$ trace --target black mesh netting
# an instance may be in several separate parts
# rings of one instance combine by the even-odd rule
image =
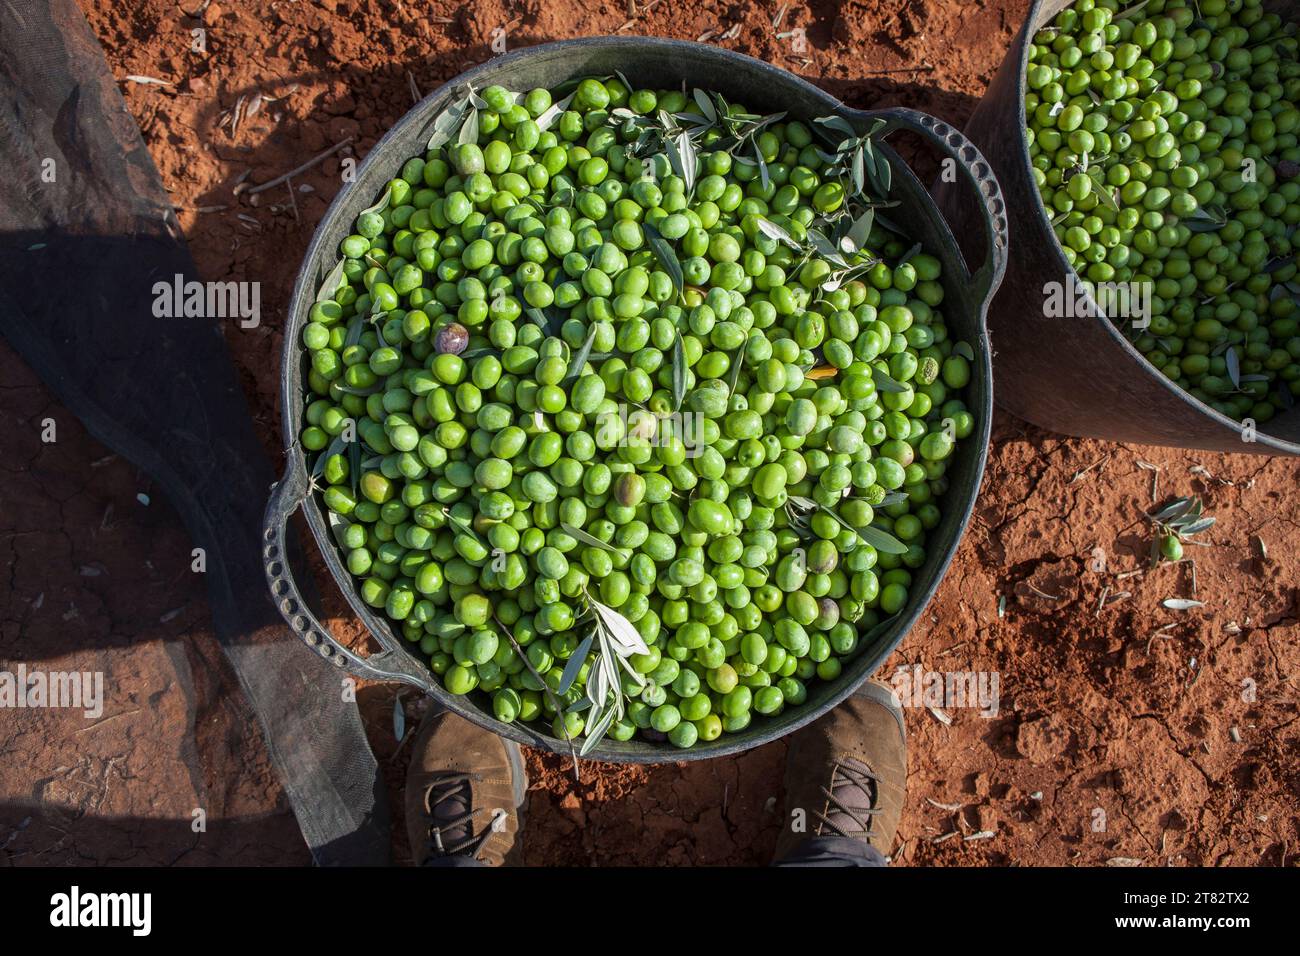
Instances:
[[[207,550],[207,582],[216,633],[262,730],[264,739],[312,854],[319,864],[384,863],[388,859],[387,812],[377,772],[355,705],[340,693],[340,674],[303,647],[284,626],[269,598],[259,561],[261,514],[274,476],[258,442],[220,331],[212,319],[154,317],[154,283],[179,275],[197,279],[165,190],[86,21],[72,0],[0,4],[0,153],[5,160],[0,189],[0,332],[95,437],[153,476],[179,512],[196,544]]]

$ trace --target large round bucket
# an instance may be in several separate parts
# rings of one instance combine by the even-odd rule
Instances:
[[[667,742],[602,740],[587,756],[596,760],[647,763],[702,759],[741,752],[786,735],[834,707],[869,677],[906,635],[936,589],[968,523],[985,466],[992,409],[992,381],[985,325],[986,305],[1001,278],[1006,258],[1006,222],[998,185],[981,155],[958,131],[932,117],[908,110],[855,111],[794,75],[756,59],[701,44],[646,38],[592,38],[541,45],[497,58],[459,76],[425,98],[376,144],[357,171],[356,180],[336,197],[317,230],[298,275],[285,328],[282,389],[286,469],[267,506],[263,556],[271,589],[283,616],[308,645],[341,670],[371,679],[402,682],[420,688],[448,709],[513,741],[562,753],[570,752],[570,743],[529,725],[496,721],[484,695],[457,696],[446,691],[420,655],[362,600],[329,530],[325,508],[311,489],[308,461],[297,439],[302,427],[306,370],[298,341],[319,284],[336,261],[339,244],[353,223],[410,156],[422,153],[433,121],[470,83],[477,90],[496,83],[509,89],[554,88],[574,78],[620,72],[649,87],[702,87],[768,112],[782,110],[802,121],[837,113],[860,130],[877,117],[887,121],[882,133],[900,129],[920,135],[951,160],[978,195],[987,259],[976,272],[968,271],[950,231],[921,182],[886,144],[880,148],[895,167],[890,197],[901,204],[894,212],[925,250],[943,261],[944,319],[956,335],[973,344],[976,354],[966,400],[977,419],[976,429],[959,445],[950,471],[941,524],[927,537],[928,560],[915,573],[909,606],[863,644],[836,681],[811,683],[806,702],[771,718],[758,717],[749,728],[681,751]],[[383,650],[366,657],[338,643],[308,609],[293,579],[285,553],[285,526],[300,506],[335,582]]]

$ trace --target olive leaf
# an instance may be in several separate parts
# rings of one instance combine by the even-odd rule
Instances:
[[[432,133],[426,144],[426,150],[435,150],[448,143],[461,124],[469,107],[469,97],[467,95],[460,98],[437,116],[434,121]]]
[[[346,259],[340,259],[327,275],[319,289],[314,301],[318,303],[332,300],[343,284],[344,270]]]
[[[564,695],[569,691],[576,679],[595,639],[594,632],[580,642],[571,655],[566,664],[559,683],[556,689],[557,694]]]
[[[566,377],[566,382],[571,382],[580,377],[591,353],[597,333],[597,327],[593,325],[579,350],[575,353],[571,359]]]
[[[1110,209],[1114,212],[1118,212],[1120,208],[1116,196],[1117,189],[1109,185],[1105,180],[1105,172],[1102,166],[1093,166],[1087,172],[1094,182],[1095,187],[1093,191],[1103,202]]]
[[[610,639],[619,656],[625,658],[634,653],[648,654],[649,650],[643,639],[632,623],[620,613],[588,596],[588,601],[601,624],[603,630]]]
[[[963,340],[956,342],[953,346],[953,353],[962,357],[970,361],[974,361],[975,357],[973,349],[970,344]]]
[[[596,720],[594,725],[587,728],[585,732],[586,736],[583,744],[579,752],[580,756],[586,756],[606,734],[616,714],[613,709],[609,708]]]
[[[386,210],[390,204],[391,198],[391,190],[386,187],[381,197],[377,202],[358,213],[358,218],[369,213],[379,214]]]
[[[864,648],[879,635],[889,629],[897,620],[900,616],[902,612],[898,612],[884,619],[869,629],[859,637],[857,648]]]
[[[1134,17],[1144,9],[1148,4],[1150,0],[1139,0],[1141,1],[1114,15],[1113,20],[1127,19]]]
[[[1203,517],[1178,528],[1178,533],[1183,536],[1188,536],[1196,534],[1208,529],[1215,524],[1216,519],[1212,517]]]
[[[731,366],[728,378],[728,398],[734,395],[743,365],[746,351],[746,347],[743,343],[735,351],[731,359]]]
[[[855,527],[840,516],[833,509],[807,497],[799,496],[790,496],[788,500],[798,508],[804,511],[819,509],[827,514],[843,527],[855,533],[863,543],[870,545],[878,551],[891,554],[905,554],[908,547],[891,534],[869,525],[860,529]]]
[[[645,222],[642,227],[651,251],[665,273],[669,276],[678,297],[682,296],[685,286],[684,271],[679,259],[671,243],[665,239],[653,223]]]
[[[917,254],[922,250],[922,243],[917,242],[899,259],[898,264],[900,267],[908,262]]]
[[[869,525],[859,529],[853,528],[859,537],[878,551],[891,554],[905,554],[908,549],[902,542],[891,534],[873,526]],[[836,515],[832,515],[847,527],[852,527]]]
[[[672,382],[673,414],[677,413],[681,408],[686,394],[686,361],[683,340],[680,331],[676,331],[672,351]]]
[[[449,523],[453,525],[458,531],[470,537],[482,544],[482,540],[479,536],[477,532],[467,520],[455,514],[448,508],[444,508],[442,513]]]
[[[1180,598],[1165,599],[1161,602],[1164,607],[1175,610],[1188,610],[1196,608],[1205,607],[1205,603],[1196,600]]]
[[[716,123],[718,119],[718,114],[715,106],[708,94],[699,88],[693,89],[693,97],[705,118],[711,123]]]
[[[334,438],[329,445],[317,458],[312,469],[311,476],[316,477],[322,474],[328,459],[345,451],[347,444],[346,440],[340,435]]]
[[[826,176],[846,180],[852,185],[851,196],[865,196],[868,183],[879,196],[887,196],[892,186],[892,168],[887,158],[876,151],[873,138],[887,123],[882,119],[875,119],[861,135],[841,116],[818,117],[814,122],[829,140],[833,131],[845,137],[839,141],[833,154],[818,150],[827,166]]]
[[[876,208],[869,206],[861,215],[857,217],[840,241],[840,248],[851,254],[861,251],[865,246],[874,224]]]
[[[1193,212],[1190,217],[1185,217],[1182,221],[1191,232],[1201,232],[1214,231],[1224,227],[1227,223],[1227,212],[1217,205],[1201,206]]]
[[[683,180],[686,195],[692,195],[698,168],[698,159],[691,139],[684,131],[667,138],[665,142],[670,164],[678,176]]]
[[[529,307],[524,310],[527,318],[549,335],[555,337],[559,337],[561,320],[553,313],[545,312],[541,309],[536,307]]]
[[[479,137],[479,108],[471,107],[468,111],[464,122],[461,126],[457,136],[457,143],[461,145],[476,144]]]
[[[357,492],[360,473],[362,469],[360,444],[356,442],[348,442],[348,455],[350,483],[352,494],[355,496]]]
[[[848,265],[842,257],[835,243],[831,240],[820,230],[809,228],[807,232],[808,240],[815,252],[822,257],[842,265]]]
[[[564,532],[582,543],[608,551],[615,554],[626,555],[626,551],[606,541],[600,539],[583,530],[578,528],[567,522],[560,522],[559,526]]]
[[[550,686],[545,682],[508,627],[498,618],[494,614],[494,619],[507,638],[517,656],[537,682],[556,713],[563,713],[562,703]],[[578,755],[573,746],[572,740],[566,732],[564,738],[568,746],[570,754],[573,759],[575,776],[578,774]]]
[[[559,101],[554,103],[535,120],[538,129],[543,132],[547,131],[554,123],[556,119],[566,111],[576,96],[576,90]]]
[[[870,145],[871,140],[867,140],[863,147],[863,151],[873,159],[869,171],[872,184],[880,196],[887,196],[892,189],[892,166],[884,156],[876,153]],[[863,192],[859,188],[859,193]]]
[[[1224,358],[1227,372],[1230,380],[1235,388],[1240,389],[1241,385],[1241,377],[1238,357],[1235,348],[1228,348],[1224,354]]]
[[[588,754],[604,736],[614,719],[622,717],[625,711],[625,697],[619,675],[620,670],[626,671],[640,687],[645,685],[645,678],[634,670],[626,659],[635,653],[649,653],[648,648],[634,626],[620,613],[596,600],[584,591],[589,607],[593,614],[595,626],[591,635],[598,649],[590,667],[587,685],[587,697],[593,706],[588,716],[584,742],[579,752],[580,757]]]
[[[393,717],[393,726],[394,738],[400,742],[405,735],[405,730],[406,722],[404,709],[402,705],[402,700],[400,694],[394,698]]]
[[[757,228],[767,237],[783,243],[796,250],[802,251],[803,247],[784,229],[771,221],[760,216],[756,220]]]
[[[909,386],[903,384],[894,379],[887,373],[878,367],[873,366],[871,374],[877,389],[883,392],[894,393],[902,393],[907,391]]]
[[[770,187],[770,173],[766,162],[762,154],[761,149],[757,141],[754,141],[753,148],[756,162],[759,168],[761,184],[765,191]]]
[[[853,126],[845,119],[839,116],[826,116],[815,118],[813,122],[823,128],[833,130],[846,136],[853,137],[857,135]]]
[[[356,315],[349,321],[344,342],[344,349],[350,348],[358,343],[363,332],[364,320],[361,315]]]
[[[1192,508],[1194,499],[1190,497],[1179,497],[1158,511],[1149,515],[1150,519],[1158,523],[1168,523],[1177,519],[1184,515]]]

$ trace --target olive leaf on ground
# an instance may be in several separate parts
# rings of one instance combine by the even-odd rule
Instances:
[[[1198,496],[1175,498],[1153,513],[1145,515],[1152,523],[1155,531],[1150,549],[1152,566],[1158,565],[1162,556],[1161,542],[1167,538],[1174,538],[1180,544],[1194,544],[1204,546],[1204,542],[1191,540],[1195,536],[1215,525],[1215,518],[1203,514],[1203,503]]]

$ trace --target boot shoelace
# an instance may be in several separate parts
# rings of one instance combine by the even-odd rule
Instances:
[[[878,803],[879,795],[879,778],[870,770],[865,767],[860,768],[844,763],[837,763],[833,769],[831,786],[820,788],[828,801],[827,812],[814,811],[814,816],[829,829],[841,836],[870,840],[872,818],[881,811]],[[870,805],[866,808],[849,808],[836,793],[847,788],[860,790],[868,796]],[[858,831],[849,832],[832,817],[844,815],[859,827]]]
[[[431,854],[451,856],[456,855],[466,855],[475,858],[494,831],[491,826],[487,827],[476,837],[473,833],[473,820],[476,815],[486,811],[482,808],[472,808],[441,823],[432,823],[429,827],[429,847]],[[450,801],[459,799],[462,806],[469,807],[471,784],[482,779],[480,775],[463,772],[444,772],[437,775],[426,790],[424,801],[426,810],[432,820],[439,806]],[[462,827],[468,837],[450,845],[444,842],[444,833],[450,835]]]

